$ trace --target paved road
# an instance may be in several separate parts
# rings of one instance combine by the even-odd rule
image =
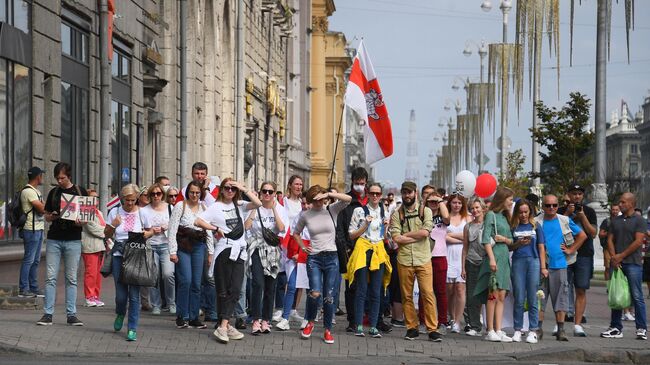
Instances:
[[[525,363],[554,363],[558,360],[570,361],[611,362],[618,359],[641,363],[650,363],[650,353],[647,341],[634,340],[632,322],[625,322],[624,339],[616,340],[601,339],[597,335],[608,325],[609,315],[604,288],[598,287],[589,291],[587,338],[570,338],[569,342],[559,343],[550,336],[551,322],[545,322],[546,338],[538,344],[515,343],[507,344],[486,342],[480,339],[456,334],[446,335],[442,343],[430,343],[424,335],[417,341],[407,341],[402,338],[405,331],[399,328],[380,339],[360,338],[344,332],[344,317],[338,317],[340,323],[334,328],[335,345],[326,345],[320,339],[323,330],[318,325],[312,340],[300,340],[297,331],[279,332],[261,336],[247,336],[241,341],[233,341],[227,345],[217,344],[212,335],[212,330],[175,329],[173,315],[154,316],[149,313],[142,313],[137,342],[125,342],[125,332],[113,333],[114,306],[112,302],[114,290],[112,280],[104,279],[103,299],[108,305],[102,308],[86,308],[81,305],[83,299],[81,282],[79,288],[78,315],[85,323],[85,327],[71,327],[66,325],[63,304],[57,304],[53,326],[43,327],[34,325],[42,313],[31,310],[0,311],[0,351],[9,351],[13,356],[3,355],[1,362],[11,359],[17,363],[45,355],[48,362],[67,361],[65,356],[81,356],[82,360],[92,358],[108,362],[143,362],[156,359],[178,363],[189,356],[198,363],[213,361],[216,355],[220,362],[237,363],[244,361],[248,363],[282,363],[297,359],[318,363],[331,361],[344,362],[370,359],[377,364],[401,362],[410,363],[426,363],[446,361],[476,362],[494,359],[500,363],[515,360]],[[4,264],[0,268],[1,281],[14,280],[16,267]],[[57,303],[62,303],[62,281],[60,281]],[[16,355],[24,351],[30,356]],[[546,318],[553,318],[548,310]],[[573,326],[567,325],[569,333]]]

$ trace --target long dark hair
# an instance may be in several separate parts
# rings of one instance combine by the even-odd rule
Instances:
[[[201,182],[197,181],[198,180],[192,180],[187,186],[185,192],[185,199],[189,199],[189,191],[191,186],[196,186],[194,187],[200,188],[199,189],[201,193],[200,195],[200,199],[202,202],[205,198],[206,194],[206,190]]]

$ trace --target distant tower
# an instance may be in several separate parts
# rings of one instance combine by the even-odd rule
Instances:
[[[409,136],[407,148],[407,160],[405,172],[405,180],[412,181],[419,184],[418,152],[417,139],[417,134],[415,116],[415,111],[411,110],[410,114],[409,129]]]

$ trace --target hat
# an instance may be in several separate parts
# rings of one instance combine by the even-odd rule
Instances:
[[[578,190],[584,193],[585,192],[585,188],[583,186],[576,182],[572,182],[568,187],[566,191],[569,192]]]
[[[34,166],[35,167],[32,167],[28,170],[27,175],[29,179],[32,179],[40,175],[45,173],[46,172],[38,167]]]
[[[145,194],[146,196],[146,193],[148,189],[149,188],[145,185],[143,185],[140,189],[140,190],[137,195],[138,199],[141,195]]]
[[[408,189],[406,190],[415,191],[417,190],[417,187],[415,183],[411,181],[404,181],[401,186],[401,190]]]

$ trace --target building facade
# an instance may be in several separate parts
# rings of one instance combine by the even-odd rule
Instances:
[[[637,206],[643,209],[650,209],[650,95],[645,97],[641,110],[642,114],[640,123],[637,123],[636,128],[641,137],[640,150],[641,155],[644,157],[641,161],[641,178],[640,189],[637,198],[638,199]]]

